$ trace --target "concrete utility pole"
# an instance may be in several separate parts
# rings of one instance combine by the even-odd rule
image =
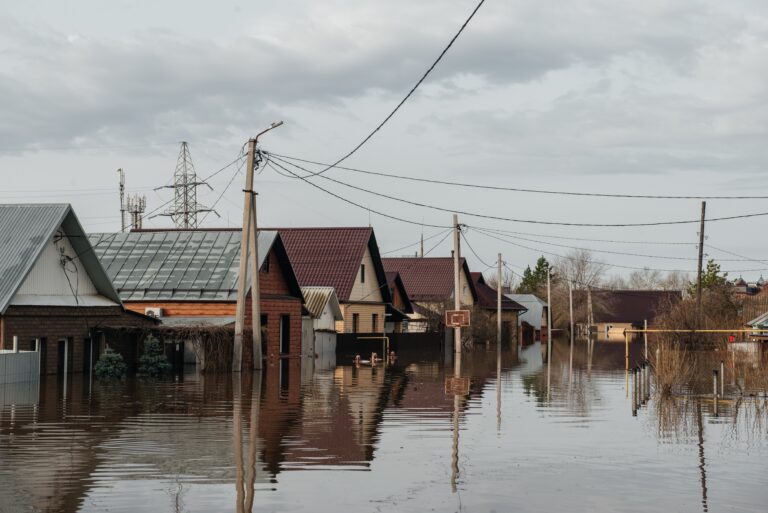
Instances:
[[[551,269],[548,265],[547,272],[547,391],[548,399],[550,394],[551,374],[552,346],[552,328],[551,297]]]
[[[253,368],[258,370],[262,368],[260,297],[257,234],[256,194],[253,189],[254,169],[256,162],[256,151],[258,138],[268,131],[282,125],[282,121],[274,124],[248,141],[248,148],[246,170],[246,180],[244,194],[243,223],[242,227],[239,270],[232,371],[241,373],[243,350],[242,339],[245,321],[245,309],[247,293],[246,284],[246,278],[249,266],[251,270],[250,274],[252,303],[252,344]]]
[[[502,341],[502,307],[501,309],[502,301],[502,254],[500,252],[498,256],[497,285],[497,343],[500,348]]]
[[[573,283],[569,281],[569,306],[570,328],[570,354],[569,371],[572,376],[573,362],[574,336],[574,329],[573,306]]]
[[[697,282],[696,314],[697,327],[700,327],[701,321],[701,311],[702,289],[703,254],[705,222],[706,202],[702,200],[701,207],[701,215],[699,237],[698,259]]]
[[[588,312],[588,317],[587,321],[588,325],[588,340],[591,340],[591,329],[594,323],[593,308],[592,301],[591,288],[587,285],[587,290]]]
[[[453,216],[454,238],[454,249],[453,253],[454,261],[454,310],[461,310],[460,291],[461,293],[460,282],[460,273],[461,269],[460,260],[460,227],[458,221],[458,217],[455,213]],[[461,328],[457,326],[454,329],[454,353],[460,355],[462,350],[461,343]]]

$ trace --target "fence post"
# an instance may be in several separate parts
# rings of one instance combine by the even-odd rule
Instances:
[[[721,360],[720,365],[720,395],[724,397],[724,391],[725,373],[724,362],[725,361]]]
[[[713,392],[714,412],[715,416],[718,416],[718,371],[713,369]]]

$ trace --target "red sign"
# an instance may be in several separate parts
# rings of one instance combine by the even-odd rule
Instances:
[[[470,310],[447,310],[445,314],[445,323],[447,327],[466,327],[470,326]]]
[[[469,394],[470,385],[470,381],[469,377],[450,377],[445,379],[445,395],[455,395],[464,396]]]

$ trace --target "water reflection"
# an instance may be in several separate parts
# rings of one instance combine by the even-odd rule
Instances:
[[[284,511],[335,511],[341,508],[359,511],[489,510],[549,511],[553,510],[624,511],[702,511],[724,509],[757,510],[768,499],[762,479],[768,446],[765,397],[748,397],[722,401],[716,417],[711,402],[702,397],[654,398],[633,417],[626,397],[624,343],[575,341],[554,340],[548,388],[546,349],[539,344],[518,348],[478,348],[464,355],[459,368],[450,354],[403,352],[394,367],[353,366],[351,361],[326,364],[288,360],[272,363],[261,372],[239,376],[186,374],[161,382],[135,379],[109,384],[73,377],[66,383],[49,379],[34,393],[3,394],[0,416],[0,511]],[[446,377],[468,377],[468,394],[446,393]],[[643,343],[639,339],[630,345],[630,362],[643,360]]]

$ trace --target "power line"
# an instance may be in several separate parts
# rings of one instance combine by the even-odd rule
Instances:
[[[446,230],[443,230],[423,239],[399,248],[380,253],[381,255],[385,255],[389,254],[396,253],[405,249],[418,245],[423,242],[427,241],[444,234]],[[446,229],[449,231],[452,229]]]
[[[581,250],[592,252],[611,254],[617,255],[630,256],[645,258],[662,259],[672,260],[695,261],[697,258],[656,255],[635,253],[597,249],[574,246],[553,243],[539,240],[507,235],[507,236],[517,240],[521,240],[531,242],[570,249]],[[475,228],[480,231],[491,231],[481,228]],[[744,259],[738,260],[720,260],[723,261],[744,261]]]
[[[300,179],[306,183],[340,200],[357,207],[377,214],[383,217],[414,225],[438,228],[452,228],[448,226],[432,224],[415,221],[384,213],[367,207],[341,196],[314,183],[273,161],[274,160],[269,160],[266,164],[282,176],[286,176],[278,170],[275,166],[279,167],[295,177]]]
[[[701,199],[707,200],[762,199],[768,199],[768,195],[660,195],[656,194],[652,195],[617,193],[595,193],[539,189],[510,187],[506,186],[495,186],[415,177],[389,173],[372,171],[355,168],[330,165],[315,161],[273,153],[274,157],[281,157],[285,159],[321,166],[328,166],[347,171],[370,175],[424,183],[468,188],[477,189],[513,192],[539,194],[591,197],[632,199],[663,199],[678,200]],[[311,176],[321,174],[326,170],[312,174]]]
[[[508,244],[514,246],[529,250],[541,254],[545,254],[564,259],[573,261],[578,259],[567,255],[564,255],[514,242],[485,232],[481,230],[478,230],[479,233],[485,236]],[[669,269],[645,267],[639,267],[614,264],[601,261],[587,260],[587,262],[606,266],[634,270],[653,270],[663,272],[693,273],[693,270],[675,269]],[[741,270],[727,270],[721,271],[726,273],[749,272],[758,272],[765,271],[765,269],[745,269]]]
[[[704,245],[710,248],[721,252],[742,258],[745,261],[749,261],[768,265],[768,261],[751,258],[720,248],[714,246],[708,243]]]
[[[498,229],[484,228],[486,231],[501,234],[505,234],[533,236],[544,238],[591,242],[623,244],[646,245],[662,245],[685,246],[698,246],[698,242],[685,242],[663,241],[649,241],[627,240],[602,239],[562,236],[558,235],[543,234],[527,232],[514,231]]]
[[[547,221],[513,218],[477,213],[451,208],[446,208],[396,197],[357,186],[322,175],[321,178],[349,188],[402,203],[447,213],[453,213],[490,220],[531,224],[579,227],[643,227],[677,225],[700,223],[700,219],[649,222],[637,223],[585,223],[554,221]],[[307,179],[317,175],[296,164],[284,160],[270,153],[273,158],[311,174],[301,176],[289,170],[293,176],[301,179],[314,186],[319,187]],[[768,212],[757,213],[728,216],[706,219],[710,222],[768,216]],[[286,170],[285,166],[278,166]]]
[[[480,0],[474,9],[447,45],[441,52],[437,58],[405,96],[374,130],[367,135],[361,142],[350,151],[339,159],[333,164],[320,171],[313,173],[312,176],[320,175],[335,167],[355,153],[375,135],[394,115],[411,96],[433,70],[452,46],[478,11],[480,7],[484,4],[485,0]]]

